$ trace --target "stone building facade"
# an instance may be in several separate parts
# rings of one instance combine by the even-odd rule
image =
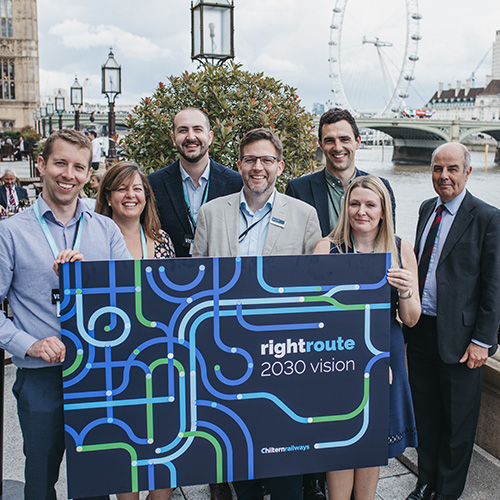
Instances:
[[[0,130],[18,130],[27,125],[34,125],[33,115],[40,100],[39,87],[39,60],[38,41],[37,4],[36,0],[0,0]]]
[[[435,110],[434,119],[453,120],[468,120],[491,121],[500,120],[500,30],[497,30],[495,39],[492,49],[492,68],[491,75],[486,77],[486,83],[485,87],[471,87],[472,82],[469,78],[464,85],[458,80],[454,89],[450,83],[447,89],[443,89],[443,83],[440,83],[438,89],[426,105],[427,109]]]

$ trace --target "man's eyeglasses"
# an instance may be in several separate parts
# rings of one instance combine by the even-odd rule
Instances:
[[[259,159],[262,165],[266,167],[270,167],[276,162],[282,161],[280,159],[274,156],[267,155],[263,156],[245,155],[240,158],[242,164],[246,166],[254,166]]]

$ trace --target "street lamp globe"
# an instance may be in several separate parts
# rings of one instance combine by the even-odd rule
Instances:
[[[102,67],[102,93],[106,95],[110,103],[114,103],[116,96],[121,93],[121,67],[114,58],[114,55],[111,47],[107,61]]]
[[[202,64],[221,65],[227,60],[234,58],[234,4],[233,0],[195,0],[191,5],[191,21],[192,47],[191,60],[199,60]]]

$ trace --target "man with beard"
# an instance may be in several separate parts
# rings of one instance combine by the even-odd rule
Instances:
[[[327,236],[335,228],[340,212],[345,191],[354,178],[369,174],[356,168],[355,163],[356,152],[361,144],[361,137],[355,120],[349,111],[338,108],[332,108],[321,116],[318,129],[318,143],[324,154],[326,162],[326,168],[314,173],[290,181],[287,187],[286,194],[303,201],[315,207],[319,218],[323,237]],[[393,207],[393,217],[395,220],[395,198],[389,182],[385,179],[381,178],[390,193]]]
[[[209,149],[213,136],[208,117],[204,112],[195,108],[186,108],[176,114],[173,123],[172,140],[181,157],[176,162],[148,176],[155,195],[162,229],[171,236],[177,258],[190,256],[199,211],[201,206],[209,200],[240,191],[243,181],[238,173],[219,164],[209,157]]]
[[[275,186],[277,178],[284,169],[282,142],[268,129],[259,128],[249,131],[240,142],[238,168],[243,179],[243,188],[240,192],[223,197],[209,203],[201,208],[198,227],[195,238],[193,256],[198,257],[226,257],[266,255],[289,255],[312,254],[315,246],[321,237],[319,223],[315,210],[307,204],[277,192]],[[263,500],[264,496],[263,486],[267,484],[270,490],[271,500],[302,500],[302,475],[232,482],[239,500]]]

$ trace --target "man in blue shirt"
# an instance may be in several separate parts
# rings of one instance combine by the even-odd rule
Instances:
[[[91,175],[91,143],[81,132],[65,129],[53,133],[46,142],[43,153],[38,159],[38,168],[44,181],[42,194],[33,207],[0,223],[0,301],[7,296],[14,314],[13,322],[0,315],[0,346],[10,352],[18,369],[13,391],[18,403],[18,413],[24,441],[25,465],[25,500],[56,500],[55,487],[65,446],[64,433],[61,365],[65,357],[65,347],[61,340],[56,298],[59,281],[55,272],[60,264],[84,258],[89,260],[128,259],[128,253],[120,230],[111,219],[88,211],[78,198],[78,194]]]
[[[191,256],[199,209],[207,201],[239,191],[242,186],[241,177],[237,172],[221,165],[209,157],[209,148],[213,138],[208,117],[203,111],[193,108],[186,108],[177,113],[174,119],[172,137],[174,144],[180,156],[176,162],[148,176],[155,195],[162,229],[171,236],[177,258]],[[217,497],[212,494],[212,500],[225,500],[230,498],[228,488],[225,495]]]
[[[216,199],[203,206],[200,211],[194,245],[193,257],[207,256],[215,257],[234,256],[311,254],[321,235],[318,218],[314,208],[303,202],[277,192],[275,186],[277,177],[283,172],[282,145],[278,138],[269,130],[260,128],[249,131],[241,140],[238,168],[242,176],[244,185],[241,192]],[[269,479],[271,500],[302,500],[302,475],[296,475]],[[233,483],[239,500],[250,500],[263,499],[263,489],[261,480],[239,481]]]

